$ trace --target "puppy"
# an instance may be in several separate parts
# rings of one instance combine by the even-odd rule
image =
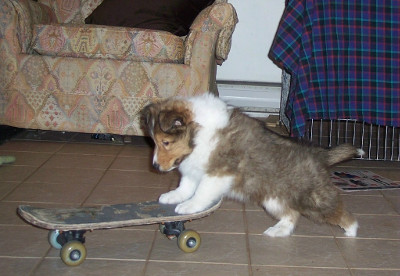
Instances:
[[[347,236],[356,236],[358,224],[352,214],[346,211],[336,189],[330,179],[329,167],[362,152],[349,145],[342,145],[330,150],[306,146],[276,134],[267,129],[263,123],[244,114],[238,110],[227,106],[223,101],[210,94],[189,98],[173,98],[151,104],[144,108],[143,112],[148,131],[155,143],[153,166],[160,171],[165,172],[178,168],[181,174],[181,179],[178,188],[160,196],[159,202],[165,204],[178,204],[175,211],[181,214],[189,214],[204,210],[223,197],[246,202],[254,202],[265,208],[266,211],[279,220],[277,224],[267,229],[264,234],[273,237],[289,236],[293,231],[300,216],[303,215],[317,222],[324,222],[342,227]]]

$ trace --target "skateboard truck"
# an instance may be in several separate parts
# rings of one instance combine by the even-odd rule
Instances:
[[[165,222],[160,225],[160,232],[165,235],[168,239],[172,240],[173,239],[178,238],[178,247],[183,251],[187,253],[191,253],[196,251],[199,248],[201,241],[200,235],[196,231],[192,230],[186,230],[184,224],[184,223],[188,221],[178,221],[174,222]]]
[[[62,246],[68,242],[74,240],[76,240],[82,243],[85,243],[85,239],[84,235],[86,232],[86,230],[72,230],[70,231],[64,231],[60,232],[59,230],[59,235],[57,236],[56,241]]]
[[[187,221],[178,221],[176,222],[166,222],[162,224],[160,224],[160,232],[165,235],[171,240],[176,238],[185,230],[184,223]]]

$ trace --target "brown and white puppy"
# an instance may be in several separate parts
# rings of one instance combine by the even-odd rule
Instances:
[[[330,179],[329,166],[347,159],[362,152],[349,145],[342,145],[331,150],[305,146],[269,131],[261,122],[227,106],[223,101],[209,94],[190,98],[174,98],[148,105],[143,111],[148,130],[155,143],[153,162],[154,167],[163,172],[179,168],[181,179],[178,188],[160,196],[159,201],[165,204],[177,204],[176,213],[187,214],[202,211],[221,198],[225,197],[257,203],[264,207],[266,211],[279,220],[276,225],[267,229],[264,234],[274,237],[291,235],[300,216],[303,215],[317,222],[325,222],[342,227],[347,236],[356,236],[358,224],[353,215],[346,211],[336,189]]]

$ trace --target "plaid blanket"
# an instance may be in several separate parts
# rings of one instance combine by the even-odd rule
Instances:
[[[288,0],[287,5],[269,54],[270,58],[287,70],[292,76],[292,80],[286,112],[291,121],[291,130],[292,136],[303,136],[305,131],[305,124],[308,119],[354,119],[373,124],[400,127],[400,0],[394,0]]]

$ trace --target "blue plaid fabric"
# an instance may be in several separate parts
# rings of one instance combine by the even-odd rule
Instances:
[[[270,58],[291,73],[292,80],[286,112],[291,122],[291,135],[297,137],[304,135],[306,120],[311,119],[354,119],[372,124],[400,127],[400,0],[289,0],[280,23],[276,36],[269,53]]]

